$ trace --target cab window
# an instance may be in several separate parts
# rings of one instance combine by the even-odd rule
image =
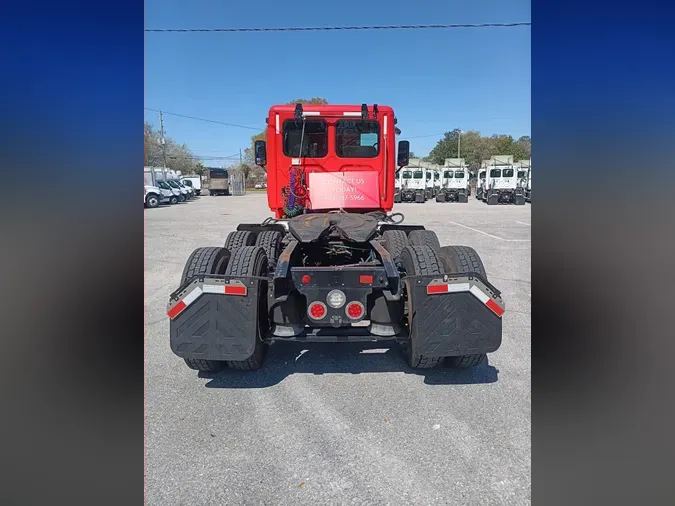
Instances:
[[[322,158],[327,155],[327,125],[325,121],[321,120],[304,120],[304,133],[303,131],[303,121],[286,120],[283,125],[283,151],[285,156],[294,158],[297,157]],[[302,153],[300,149],[301,138],[302,140]]]
[[[449,179],[453,178],[453,172],[451,171],[444,171],[443,176],[445,178]]]
[[[465,173],[462,171],[456,171],[455,174],[455,178],[462,179],[465,177]]]
[[[379,123],[375,121],[340,120],[336,122],[335,130],[336,132],[336,155],[343,158],[373,158],[378,156],[379,152]]]
[[[402,174],[402,178],[404,179],[408,179],[412,178],[412,172],[410,171],[403,171]]]
[[[513,177],[514,173],[514,169],[512,168],[505,168],[503,171],[503,177]]]
[[[414,171],[413,174],[413,178],[417,179],[421,179],[424,177],[423,172],[424,171]]]
[[[493,178],[497,178],[501,177],[501,169],[491,169],[490,172],[490,177]]]

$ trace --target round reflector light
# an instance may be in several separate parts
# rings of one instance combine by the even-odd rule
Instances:
[[[346,308],[346,313],[348,317],[355,320],[360,318],[364,315],[365,311],[364,305],[359,302],[355,301],[349,303]]]
[[[305,274],[305,275],[302,276],[302,283],[307,284],[311,281],[311,280],[310,276]]]
[[[329,306],[336,309],[342,307],[346,302],[346,297],[344,293],[340,290],[331,290],[328,294],[326,299]]]
[[[309,316],[315,320],[319,320],[325,317],[327,313],[327,309],[325,305],[321,302],[315,301],[309,305],[308,312]]]

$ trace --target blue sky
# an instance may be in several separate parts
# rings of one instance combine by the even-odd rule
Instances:
[[[318,32],[225,33],[145,33],[145,107],[237,124],[263,128],[268,106],[299,98],[324,97],[331,103],[377,103],[393,106],[402,132],[401,139],[410,138],[411,150],[423,157],[433,148],[442,132],[456,128],[479,131],[484,135],[503,133],[517,137],[530,134],[530,27],[507,28]],[[294,1],[227,2],[210,0],[145,0],[145,23],[147,28],[204,28],[507,22],[531,21],[529,0],[470,0],[460,1],[416,0],[396,9],[394,2],[345,0],[338,2]],[[225,156],[249,146],[253,130],[225,126],[165,115],[164,124],[167,135],[189,146],[196,155]],[[157,113],[145,111],[145,120],[158,125]],[[221,161],[208,161],[211,166],[221,165]]]

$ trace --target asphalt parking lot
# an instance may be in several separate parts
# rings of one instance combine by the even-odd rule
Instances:
[[[422,224],[438,233],[441,244],[474,246],[483,259],[490,281],[501,291],[506,305],[502,347],[474,371],[460,372],[447,368],[420,371],[410,370],[395,344],[280,344],[271,346],[263,370],[246,373],[228,370],[215,376],[201,378],[170,351],[166,305],[170,293],[178,286],[185,261],[196,247],[222,245],[228,233],[242,222],[256,223],[270,215],[264,192],[238,197],[202,197],[187,203],[145,210],[145,352],[146,504],[172,504],[294,504],[525,504],[530,502],[530,414],[531,206],[488,206],[470,197],[468,205],[437,202],[398,204],[393,211],[405,213],[405,223]]]

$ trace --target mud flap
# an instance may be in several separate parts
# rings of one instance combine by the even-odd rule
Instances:
[[[412,310],[409,316],[410,335],[417,352],[426,357],[445,357],[496,352],[502,341],[502,317],[505,307],[499,292],[476,273],[468,273],[459,275],[445,276],[434,275],[406,277]]]
[[[196,277],[172,295],[167,308],[167,313],[170,319],[170,345],[173,352],[180,357],[209,360],[246,360],[253,354],[258,333],[259,290],[264,289],[264,283],[259,278],[224,276],[207,276]]]

